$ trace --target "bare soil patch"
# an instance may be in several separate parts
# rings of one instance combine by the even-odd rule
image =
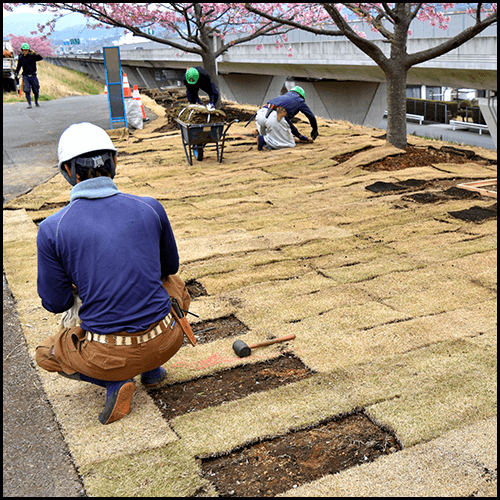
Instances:
[[[449,146],[443,146],[437,149],[432,146],[424,147],[408,146],[403,154],[388,157],[382,160],[367,164],[360,168],[364,170],[373,171],[387,171],[402,170],[408,168],[426,166],[441,163],[454,163],[459,164],[475,162],[481,162],[482,165],[491,165],[497,163],[493,161],[477,155],[472,151],[462,149]],[[351,153],[350,156],[344,155],[339,161],[339,157],[334,158],[337,162],[345,161],[356,154]]]
[[[246,334],[249,330],[247,326],[243,324],[240,320],[233,315],[230,315],[225,317],[194,323],[190,319],[191,326],[198,343],[202,344],[221,339],[235,337]]]
[[[395,435],[389,430],[372,422],[360,408],[348,415],[343,415],[315,425],[311,428],[293,430],[285,435],[244,446],[222,456],[200,458],[201,476],[212,482],[220,496],[274,496],[289,489],[339,471],[375,460],[380,456],[396,452],[402,448]],[[237,367],[193,380],[147,390],[165,418],[169,420],[183,414],[222,404],[242,398],[254,393],[266,391],[310,377],[314,372],[306,367],[293,353],[285,352],[277,358]],[[199,490],[194,496],[204,496],[204,490]]]
[[[484,222],[484,221],[497,218],[497,205],[496,203],[488,207],[482,207],[474,206],[468,209],[457,211],[453,211],[447,212],[454,217],[465,221],[480,222]]]
[[[213,483],[220,497],[271,497],[288,490],[331,474],[359,465],[373,461],[380,457],[400,450],[401,446],[394,434],[372,422],[362,411],[358,410],[354,414],[330,420],[309,429],[296,430],[282,436],[238,449],[225,456],[201,459],[202,476]]]
[[[244,365],[186,382],[179,383],[148,390],[148,392],[160,410],[163,416],[168,420],[183,414],[219,405],[242,398],[254,393],[265,391],[304,379],[314,374],[297,357],[290,353],[285,353],[277,358],[256,363]]]

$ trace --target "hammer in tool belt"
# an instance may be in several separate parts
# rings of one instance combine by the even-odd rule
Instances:
[[[171,296],[172,311],[176,319],[180,325],[184,333],[192,345],[195,346],[196,342],[196,339],[190,326],[185,316],[184,315],[183,311],[180,307],[176,298]]]
[[[239,339],[234,342],[232,347],[235,352],[240,358],[249,356],[251,353],[251,349],[266,346],[273,344],[287,341],[292,340],[296,337],[295,334],[289,334],[289,335],[259,343],[248,346],[246,343]]]

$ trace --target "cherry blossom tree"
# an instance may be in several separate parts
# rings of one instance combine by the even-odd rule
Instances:
[[[36,37],[16,36],[11,34],[9,36],[12,47],[15,54],[18,55],[22,52],[20,48],[23,43],[28,43],[31,49],[43,56],[50,56],[54,55],[54,47],[50,41],[48,40]]]
[[[388,111],[387,142],[401,149],[407,148],[406,121],[406,84],[408,70],[415,65],[433,59],[459,47],[497,21],[496,4],[469,4],[468,13],[474,17],[475,21],[474,25],[426,50],[408,54],[407,43],[411,22],[415,19],[426,21],[442,29],[447,29],[449,18],[446,13],[456,5],[451,3],[435,4],[413,3],[347,3],[343,4],[321,3],[308,4],[309,9],[304,10],[304,4],[254,4],[244,3],[246,9],[271,21],[280,23],[319,35],[344,36],[378,64],[385,74],[387,85],[387,107]],[[359,32],[348,24],[346,11],[352,13],[358,19],[369,24],[372,30],[381,34],[385,43],[389,45],[389,55],[384,54],[378,45],[366,39],[364,33]],[[336,29],[332,29],[332,20]]]
[[[216,65],[216,59],[233,46],[249,41],[261,36],[278,36],[291,30],[291,27],[284,26],[278,21],[270,21],[262,17],[252,14],[245,10],[242,4],[220,3],[168,3],[164,4],[104,3],[99,4],[89,3],[84,4],[68,3],[30,3],[26,5],[41,7],[40,12],[54,13],[54,17],[43,26],[38,24],[39,33],[50,35],[53,31],[57,20],[68,13],[75,12],[82,14],[88,18],[87,26],[94,29],[100,27],[121,28],[138,36],[173,47],[184,52],[201,55],[203,68],[208,72],[213,82],[219,87]],[[167,39],[151,34],[151,27],[164,27],[171,36]],[[27,4],[8,3],[3,5],[6,10],[11,11],[14,7]],[[303,9],[307,9],[307,4],[303,4]]]

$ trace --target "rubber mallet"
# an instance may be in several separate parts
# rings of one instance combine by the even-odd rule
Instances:
[[[245,357],[250,356],[252,349],[286,341],[292,340],[296,337],[295,334],[289,334],[289,335],[259,343],[251,345],[250,346],[241,340],[236,340],[232,346],[234,351],[238,357]]]

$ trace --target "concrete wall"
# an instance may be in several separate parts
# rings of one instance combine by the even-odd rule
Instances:
[[[220,91],[222,96],[229,100],[244,104],[249,104],[261,106],[266,103],[271,99],[281,94],[285,83],[285,77],[281,76],[273,76],[265,75],[265,76],[250,74],[230,74],[226,75],[219,75]]]

